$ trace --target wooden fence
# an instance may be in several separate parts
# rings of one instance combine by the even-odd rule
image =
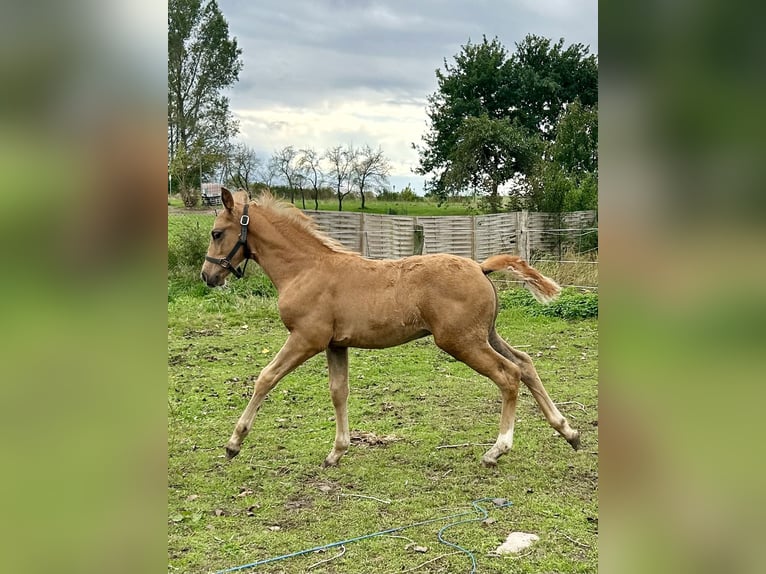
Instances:
[[[306,210],[307,214],[315,219],[321,229],[350,249],[372,259],[394,259],[416,254],[422,248],[422,253],[450,253],[467,257],[480,261],[492,255],[503,253],[517,254],[527,259],[537,255],[560,256],[570,246],[577,251],[592,251],[597,248],[597,215],[595,211],[582,211],[558,214],[527,211],[475,216],[404,216]]]

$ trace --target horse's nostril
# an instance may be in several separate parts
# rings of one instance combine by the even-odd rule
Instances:
[[[208,278],[207,275],[203,270],[200,275],[203,282],[207,283]]]

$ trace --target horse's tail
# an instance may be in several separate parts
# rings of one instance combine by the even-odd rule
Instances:
[[[543,275],[518,256],[506,255],[497,255],[489,258],[480,264],[482,270],[485,275],[498,270],[508,270],[519,279],[524,282],[525,287],[531,292],[536,299],[542,303],[548,303],[554,300],[558,296],[561,291],[561,287],[553,280]]]

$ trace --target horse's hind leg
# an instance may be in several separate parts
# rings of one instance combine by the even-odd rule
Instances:
[[[458,344],[435,340],[438,346],[479,373],[491,379],[499,388],[502,398],[502,404],[499,433],[496,442],[482,457],[482,465],[487,466],[495,466],[499,457],[511,450],[513,441],[514,424],[520,376],[520,369],[513,363],[498,353],[487,343],[478,344],[462,341]]]
[[[566,439],[576,451],[580,445],[580,435],[579,431],[572,429],[566,419],[561,413],[551,399],[543,385],[529,355],[513,348],[494,331],[490,334],[489,341],[490,345],[499,353],[514,363],[520,370],[522,382],[527,386],[550,424],[556,430]]]
[[[336,425],[336,434],[333,448],[324,461],[323,466],[335,466],[348,449],[350,442],[350,438],[347,411],[347,401],[349,393],[348,376],[348,348],[341,348],[329,347],[326,351],[328,363],[330,392],[335,411]]]
[[[310,345],[301,337],[293,333],[289,337],[274,359],[261,371],[255,383],[253,394],[247,406],[238,421],[231,437],[226,446],[227,457],[231,459],[239,453],[243,441],[251,429],[257,411],[270,390],[286,375],[321,350]]]

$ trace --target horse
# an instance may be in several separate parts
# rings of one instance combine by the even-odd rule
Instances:
[[[370,260],[350,250],[318,229],[313,220],[295,207],[264,193],[251,202],[242,192],[234,195],[224,187],[221,192],[223,209],[216,216],[200,277],[210,287],[224,286],[230,273],[242,277],[240,263],[254,260],[270,278],[278,293],[278,312],[290,335],[273,360],[259,373],[251,397],[225,448],[229,461],[238,454],[263,400],[282,378],[319,352],[326,353],[331,399],[335,409],[336,433],[333,447],[322,466],[336,466],[351,445],[347,412],[349,347],[375,349],[392,347],[431,335],[437,347],[496,383],[502,399],[499,433],[495,443],[481,458],[482,465],[491,467],[512,448],[517,397],[521,381],[528,387],[549,424],[576,450],[580,447],[580,432],[572,428],[547,393],[528,354],[511,347],[494,329],[499,306],[495,287],[487,274],[506,269],[519,278],[537,299],[546,303],[558,296],[561,288],[517,256],[504,254],[493,256],[481,263],[451,254],[416,255],[396,260]]]

